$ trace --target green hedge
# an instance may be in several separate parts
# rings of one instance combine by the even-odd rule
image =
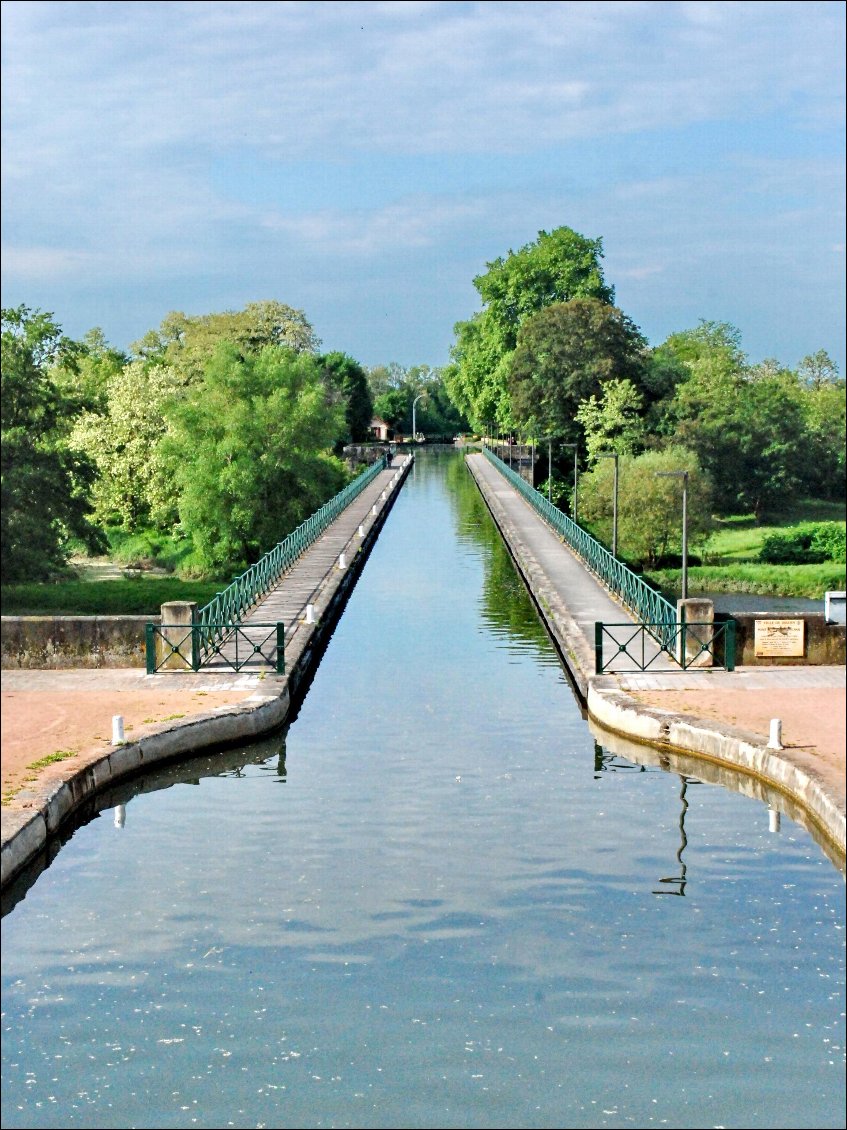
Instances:
[[[837,522],[819,522],[800,525],[783,533],[773,533],[765,538],[759,553],[759,561],[770,564],[821,564],[827,562],[845,563],[845,525]]]

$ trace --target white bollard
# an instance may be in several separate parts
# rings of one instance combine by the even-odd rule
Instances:
[[[358,528],[358,536],[363,538],[365,533],[364,526],[360,524]]]
[[[307,604],[306,608],[305,623],[308,624],[315,624],[314,609],[314,604]]]
[[[126,814],[125,805],[120,804],[115,807],[114,814],[114,826],[117,828],[123,828],[125,824]]]
[[[784,749],[781,738],[782,732],[782,723],[780,719],[776,718],[771,720],[770,725],[770,734],[767,748],[774,749]]]
[[[112,740],[111,744],[114,746],[124,744],[125,740],[124,731],[124,722],[123,717],[119,715],[115,715],[112,719]]]
[[[377,506],[375,503],[372,507],[372,514],[375,515],[378,513]]]
[[[346,556],[343,552],[339,557],[338,561],[338,565],[339,569],[346,569]]]
[[[778,833],[780,830],[780,812],[769,807],[769,831],[773,833]]]
[[[387,495],[385,490],[384,489],[381,495],[381,499],[384,500],[386,499]]]

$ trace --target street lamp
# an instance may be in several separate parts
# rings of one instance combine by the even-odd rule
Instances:
[[[560,446],[574,449],[574,483],[572,501],[572,517],[574,522],[577,523],[577,495],[578,473],[578,443],[564,443]]]
[[[657,477],[672,477],[683,478],[682,507],[682,600],[686,600],[688,596],[688,529],[687,506],[687,493],[689,474],[687,470],[665,472],[655,472]]]
[[[612,458],[614,462],[613,510],[613,530],[612,551],[613,557],[617,558],[618,528],[618,476],[619,454],[614,452],[598,453],[598,458]]]
[[[422,393],[414,398],[412,406],[412,443],[416,442],[416,404],[426,393]]]

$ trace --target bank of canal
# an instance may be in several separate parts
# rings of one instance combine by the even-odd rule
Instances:
[[[394,506],[300,709],[285,733],[251,747],[178,765],[113,799],[122,805],[79,829],[3,921],[3,1127],[551,1127],[640,1126],[835,1127],[844,1125],[844,880],[804,830],[786,820],[773,834],[765,806],[721,788],[633,763],[596,745],[544,630],[460,456],[421,456]]]

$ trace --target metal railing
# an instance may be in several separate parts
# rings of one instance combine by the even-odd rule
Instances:
[[[237,672],[252,664],[262,668],[269,666],[279,675],[285,672],[284,646],[285,642],[285,627],[282,621],[272,623],[228,624],[147,624],[145,641],[147,674],[151,675],[163,669],[191,670],[196,672],[202,666],[208,666],[214,661]]]
[[[614,556],[608,550],[509,467],[487,447],[483,447],[484,453],[491,463],[511,483],[581,559],[589,570],[601,580],[637,618],[665,651],[672,655],[679,629],[676,607]]]
[[[214,653],[224,633],[240,622],[244,614],[258,602],[340,514],[369,484],[387,465],[387,457],[383,454],[378,460],[234,580],[198,611],[195,626],[204,630],[198,635],[201,657]]]
[[[668,646],[658,642],[655,624],[609,623],[595,622],[595,674],[633,670],[646,671],[668,657],[684,669],[718,665],[729,671],[735,670],[736,641],[734,620],[715,622],[687,622],[681,617],[672,640]]]

